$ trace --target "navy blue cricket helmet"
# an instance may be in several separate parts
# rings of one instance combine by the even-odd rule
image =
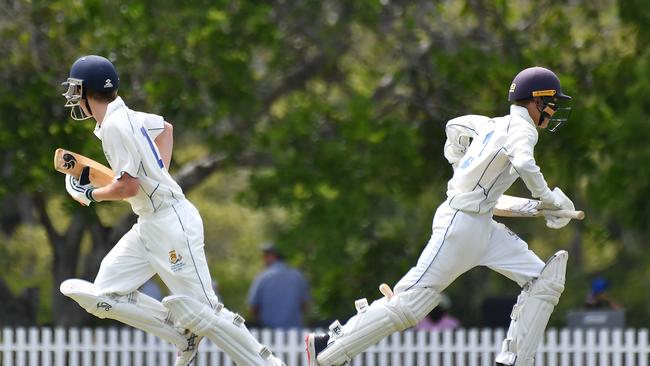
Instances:
[[[563,93],[560,84],[559,78],[551,70],[541,67],[530,67],[519,72],[512,81],[509,91],[508,101],[514,101],[536,97],[555,97],[561,99],[571,99],[571,97]]]
[[[92,117],[85,114],[80,107],[80,101],[86,98],[86,91],[89,90],[100,92],[112,92],[117,90],[119,86],[119,79],[116,68],[109,60],[101,56],[93,55],[87,55],[81,57],[74,62],[70,70],[69,78],[62,84],[69,88],[63,95],[66,99],[65,107],[71,107],[71,117],[76,120],[83,120]]]

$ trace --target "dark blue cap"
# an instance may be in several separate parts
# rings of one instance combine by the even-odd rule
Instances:
[[[591,285],[591,291],[592,295],[597,295],[602,293],[606,291],[609,287],[609,283],[606,279],[602,278],[596,278],[592,280]]]
[[[83,88],[90,90],[104,92],[111,92],[117,90],[119,86],[119,78],[115,67],[109,60],[101,56],[93,55],[87,55],[76,60],[72,66],[70,72],[70,78],[79,79],[83,80]]]
[[[571,97],[562,92],[559,78],[552,71],[542,67],[532,67],[523,70],[517,74],[513,80],[509,90],[509,95],[508,100],[512,102],[514,101],[536,97],[550,96],[562,99],[571,99]]]

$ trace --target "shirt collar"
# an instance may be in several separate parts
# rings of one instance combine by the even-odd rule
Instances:
[[[118,109],[124,106],[125,106],[125,104],[122,98],[118,96],[116,96],[118,97],[107,105],[107,109],[102,122],[106,121],[110,114],[114,112]],[[97,137],[101,139],[101,127],[100,123],[96,123],[96,124],[95,128],[93,132]]]
[[[534,126],[536,126],[535,122],[533,120],[529,114],[527,109],[524,107],[512,104],[510,108],[510,114],[512,115],[516,115],[521,117],[530,123]]]
[[[286,267],[284,261],[278,260],[274,262],[269,266],[269,269],[274,268]]]
[[[118,96],[118,97],[107,105],[107,108],[106,113],[104,117],[105,122],[109,115],[118,109],[124,106],[125,106],[125,104],[122,98]]]

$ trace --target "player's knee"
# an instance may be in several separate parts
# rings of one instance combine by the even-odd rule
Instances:
[[[391,311],[390,313],[393,321],[397,326],[398,330],[403,330],[408,328],[414,326],[437,306],[440,301],[440,294],[431,288],[413,288],[397,294],[387,301],[386,305]]]
[[[528,289],[530,296],[549,302],[554,306],[557,304],[565,286],[566,268],[568,257],[568,253],[565,251],[559,251],[546,263],[538,278],[534,279]]]
[[[83,308],[89,313],[101,318],[105,318],[108,316],[107,312],[114,306],[108,297],[96,295],[96,290],[94,285],[88,281],[77,279],[70,279],[63,282],[60,286],[61,293],[73,299]]]
[[[78,279],[69,279],[62,282],[60,286],[60,292],[65,295],[73,299],[78,302],[90,296],[94,296],[95,292],[95,289],[93,284],[87,281]]]

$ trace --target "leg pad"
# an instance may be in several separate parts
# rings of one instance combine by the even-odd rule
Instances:
[[[325,365],[340,365],[350,361],[355,356],[390,334],[413,326],[427,315],[440,302],[440,295],[431,288],[415,288],[396,294],[389,299],[385,297],[375,301],[369,306],[360,306],[358,314],[353,317],[342,327],[334,327],[330,336],[330,344],[318,356],[318,363]]]
[[[496,358],[496,362],[504,365],[529,366],[534,365],[534,357],[551,315],[564,289],[566,268],[568,253],[564,251],[559,251],[549,260],[538,277],[526,284],[515,305],[511,314],[511,322],[506,338],[503,343],[501,352]]]

